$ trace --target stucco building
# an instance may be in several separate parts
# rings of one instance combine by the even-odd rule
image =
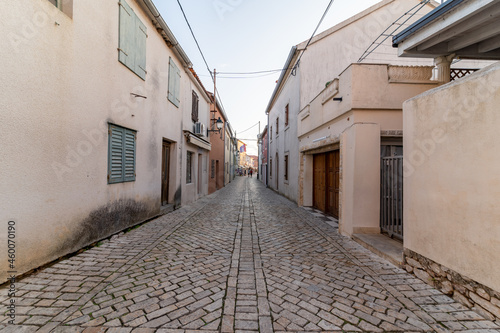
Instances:
[[[424,4],[417,0],[384,0],[368,9],[314,37],[310,42],[306,41],[292,48],[267,108],[269,132],[269,166],[268,170],[269,186],[280,193],[301,205],[299,182],[301,158],[300,154],[299,135],[297,131],[299,121],[298,114],[322,92],[330,81],[337,77],[351,64],[356,62],[384,30],[391,26],[394,21],[416,6],[420,6],[419,14],[425,14],[435,8],[436,2]],[[407,59],[398,59],[397,54],[392,48],[391,41],[388,40],[363,61],[367,63],[397,64],[402,65],[409,64]],[[412,61],[412,65],[432,65],[432,61],[425,59]],[[410,23],[414,21],[420,16],[408,17]],[[310,114],[314,118],[316,114]]]
[[[408,100],[403,106],[404,150],[404,246],[406,268],[463,304],[474,309],[490,320],[500,319],[500,268],[497,264],[500,260],[500,197],[499,186],[500,182],[499,135],[500,120],[498,109],[500,102],[500,65],[497,61],[491,66]],[[439,76],[447,81],[458,74],[456,70],[449,71],[452,59],[473,59],[500,60],[500,2],[491,0],[483,1],[465,1],[453,0],[447,2],[394,38],[400,56],[424,57],[435,59],[440,71]]]
[[[210,113],[211,115],[207,134],[208,133],[212,147],[209,155],[210,163],[209,190],[209,194],[218,190],[225,186],[227,172],[229,168],[229,164],[226,158],[226,147],[229,148],[226,144],[226,135],[228,134],[225,128],[227,123],[227,118],[218,101],[214,103],[214,95],[210,92],[211,100]]]
[[[1,98],[4,118],[0,125],[3,141],[0,150],[2,221],[14,220],[18,227],[16,272],[23,273],[157,215],[166,210],[191,202],[208,193],[208,156],[211,146],[208,138],[202,136],[194,127],[192,112],[196,107],[199,123],[209,124],[209,97],[195,76],[190,61],[151,1],[123,0],[112,2],[94,0],[84,1],[22,1],[0,2],[0,12],[4,13],[0,34],[4,36],[0,53],[3,63]],[[0,280],[5,282],[7,269],[7,261],[0,263]],[[6,249],[4,237],[1,242]]]

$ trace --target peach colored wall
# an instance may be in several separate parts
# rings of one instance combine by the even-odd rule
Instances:
[[[500,156],[500,141],[498,136],[500,125],[500,62],[475,74],[415,97],[404,104],[404,149],[405,166],[404,209],[404,241],[405,247],[495,290],[500,291],[500,258]]]
[[[224,169],[225,157],[224,152],[225,132],[222,128],[221,133],[215,132],[209,132],[210,141],[212,146],[209,154],[208,169],[208,177],[209,181],[208,192],[210,194],[215,192],[215,191],[224,187],[224,176],[225,172]],[[212,111],[211,116],[213,119],[224,118],[218,109],[215,115]],[[214,178],[212,178],[212,160],[219,161],[219,169],[217,174],[217,162],[214,162]],[[209,121],[208,126],[209,129],[215,129],[214,121]],[[211,104],[211,110],[214,110],[214,106],[215,105]]]
[[[342,164],[342,174],[341,217],[339,225],[339,229],[342,234],[349,235],[357,233],[367,234],[368,233],[380,233],[380,224],[379,220],[380,212],[380,127],[378,124],[362,123],[355,123],[344,131],[341,138],[342,142],[341,158]]]
[[[298,128],[300,148],[303,153],[301,177],[301,199],[299,203],[306,206],[313,204],[313,182],[312,178],[313,160],[310,156],[318,149],[335,149],[339,144],[341,148],[341,168],[340,229],[343,234],[348,235],[355,233],[379,233],[380,197],[380,150],[382,131],[393,131],[400,133],[403,127],[402,118],[402,105],[404,100],[436,86],[436,82],[431,82],[432,71],[430,67],[389,66],[382,64],[352,64],[308,105],[298,115]],[[342,101],[334,101],[333,97],[338,98],[342,97]]]

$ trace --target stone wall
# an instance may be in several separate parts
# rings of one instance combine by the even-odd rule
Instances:
[[[412,273],[422,280],[435,287],[445,294],[450,296],[457,301],[480,314],[487,319],[500,323],[500,292],[495,291],[452,270],[412,251],[408,249],[404,249],[404,267],[408,272]]]

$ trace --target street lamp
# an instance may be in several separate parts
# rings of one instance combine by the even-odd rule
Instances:
[[[220,133],[220,132],[223,127],[223,122],[219,116],[217,120],[213,119],[211,120],[215,122],[216,126],[217,129],[215,130],[208,130],[208,132],[216,132]]]

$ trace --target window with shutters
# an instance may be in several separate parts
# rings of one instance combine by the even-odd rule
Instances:
[[[146,76],[146,47],[147,31],[146,27],[127,3],[125,0],[120,0],[119,3],[120,10],[119,19],[119,45],[118,49],[119,57],[119,61],[144,80]]]
[[[193,89],[192,94],[192,121],[194,122],[198,122],[199,117],[198,116],[199,98],[196,92]]]
[[[127,182],[135,181],[136,175],[135,167],[136,153],[136,131],[111,124],[109,124],[108,135],[108,184]]]
[[[187,153],[186,168],[186,183],[188,184],[192,183],[192,159],[193,153],[188,151]]]
[[[168,86],[168,100],[178,107],[180,106],[180,79],[181,77],[179,68],[177,67],[172,58],[170,58],[169,63]]]
[[[279,133],[279,117],[277,117],[276,122],[276,135],[280,134]]]
[[[215,160],[211,160],[211,177],[212,179],[215,178]]]

